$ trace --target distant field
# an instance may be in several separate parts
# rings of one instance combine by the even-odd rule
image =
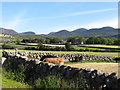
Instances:
[[[29,50],[19,50],[17,51],[24,52],[40,52],[53,53],[62,53],[75,54],[79,53],[83,54],[94,55],[103,56],[107,56],[120,57],[120,54],[119,56],[117,52],[82,52],[68,51],[43,51]],[[14,51],[16,50],[10,49],[7,51]]]
[[[120,46],[114,45],[81,45],[84,46],[88,46],[97,47],[95,48],[100,47],[113,48],[118,48]],[[66,45],[62,45],[50,44],[44,44],[42,45],[49,46],[55,46],[64,47]],[[27,45],[37,45],[37,43],[24,43]]]
[[[119,46],[115,45],[82,45],[85,46],[89,46],[96,47],[100,47],[113,48],[119,48]]]
[[[72,47],[78,50],[80,49],[84,49],[95,50],[102,50],[103,51],[107,49],[104,49],[99,48],[95,47],[97,48],[87,47],[82,47],[74,46]]]
[[[116,52],[119,51],[120,53],[120,49],[118,50],[117,50],[118,46],[112,45],[82,45],[78,46],[72,45],[72,49],[73,48],[77,51],[78,50],[83,51],[81,50],[85,51],[83,50],[92,51],[106,51],[107,49],[107,51],[111,50],[112,51],[116,51]],[[27,47],[32,47],[37,48],[38,44],[39,43],[22,43],[19,45],[18,45],[14,43],[9,43],[11,44],[6,44],[15,48],[17,48],[23,50]],[[65,45],[61,45],[49,44],[44,44],[42,45],[48,46],[49,49],[52,49],[50,48],[55,49],[57,47],[65,47]]]
[[[34,46],[22,45],[17,45],[13,43],[9,44],[6,44],[12,46],[19,49],[23,49],[27,47],[36,47],[38,46]]]

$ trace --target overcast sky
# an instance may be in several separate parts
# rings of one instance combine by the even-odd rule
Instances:
[[[12,29],[13,29],[18,32],[33,31],[38,34],[45,34],[65,29],[71,31],[80,28],[88,28],[86,29],[95,28],[99,28],[107,26],[110,26],[116,28],[118,27],[118,3],[116,2],[3,2],[2,5],[2,22],[3,20],[1,27]]]

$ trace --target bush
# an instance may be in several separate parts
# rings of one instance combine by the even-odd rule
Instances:
[[[5,68],[2,68],[2,74],[4,74],[4,76],[8,79],[14,80],[18,82],[24,82],[25,77],[24,72],[24,70],[20,72],[15,72],[17,71],[12,72],[11,70],[7,71],[6,70]]]
[[[36,50],[36,48],[34,47],[25,47],[24,50]]]
[[[68,41],[65,45],[65,48],[68,50],[72,49],[71,48],[71,46],[69,42]]]
[[[36,81],[36,87],[39,88],[79,88],[78,83],[75,83],[71,81],[68,83],[68,81],[65,81],[62,77],[58,75],[59,76],[48,76],[45,78],[41,80]],[[81,85],[83,85],[82,82]],[[82,87],[81,86],[81,88],[82,88]]]
[[[2,47],[2,49],[15,49],[15,47],[9,45],[3,44]]]

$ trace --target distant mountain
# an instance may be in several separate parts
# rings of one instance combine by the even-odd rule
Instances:
[[[72,32],[77,34],[78,33],[86,32],[88,30],[84,28],[80,28],[78,29],[77,29],[73,31]]]
[[[60,31],[48,34],[49,35],[57,37],[60,37],[65,38],[69,36],[74,36],[75,35],[74,31],[73,33],[67,30],[60,30]]]
[[[31,31],[19,33],[12,29],[10,29],[0,28],[0,33],[13,34],[37,34]]]
[[[30,34],[28,35],[33,34],[37,34],[35,32],[30,31],[26,32],[19,33],[21,34]]]
[[[67,38],[73,36],[78,36],[79,35],[85,37],[97,36],[106,37],[114,37],[115,35],[115,38],[118,34],[118,29],[117,29],[110,27],[103,27],[101,28],[96,28],[90,29],[80,28],[72,31],[64,30],[63,30],[49,34],[47,35],[50,35],[63,38]]]
[[[0,28],[0,33],[4,33],[15,34],[19,34],[17,32],[12,29],[10,29]]]

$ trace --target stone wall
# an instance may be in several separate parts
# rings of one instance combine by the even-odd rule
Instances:
[[[30,52],[6,52],[10,55],[15,55],[25,57],[29,59],[35,59],[40,60],[42,56],[49,55],[60,57],[65,59],[65,62],[71,61],[75,60],[75,57],[79,57],[82,56],[83,58],[83,60],[96,60],[109,61],[113,61],[115,57],[116,58],[117,57],[109,56],[98,56],[94,55],[80,54],[71,54],[57,53],[46,53],[40,52],[36,53]]]
[[[33,82],[38,79],[42,77],[44,77],[50,75],[60,75],[64,78],[68,80],[71,80],[80,82],[81,79],[79,78],[83,78],[86,82],[86,85],[91,88],[94,89],[105,88],[103,87],[110,88],[118,88],[119,82],[120,84],[120,80],[116,75],[116,73],[101,73],[100,71],[93,69],[88,69],[84,68],[78,69],[80,68],[75,68],[65,65],[60,65],[49,63],[42,62],[38,60],[32,60],[31,58],[31,60],[27,58],[23,58],[19,56],[20,57],[16,56],[9,56],[8,54],[8,58],[5,61],[2,66],[5,68],[9,71],[9,70],[16,71],[20,71],[24,70],[24,73],[26,77],[26,81],[32,80],[30,81]]]

